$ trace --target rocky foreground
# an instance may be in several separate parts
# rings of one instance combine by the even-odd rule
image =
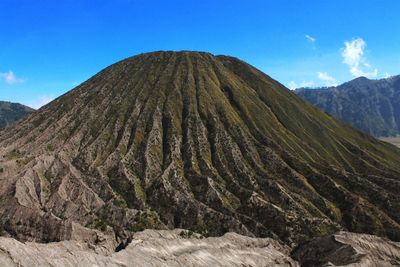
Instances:
[[[370,235],[341,232],[334,235],[318,238],[299,246],[291,252],[289,247],[271,238],[252,238],[233,233],[228,233],[221,237],[215,237],[203,238],[202,236],[189,231],[176,229],[177,230],[146,230],[135,234],[131,243],[117,252],[110,251],[105,247],[96,247],[77,241],[64,241],[45,244],[29,242],[23,243],[11,238],[0,237],[0,266],[293,266],[400,266],[400,243],[388,241],[382,238]]]

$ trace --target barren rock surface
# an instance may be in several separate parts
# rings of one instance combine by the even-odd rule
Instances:
[[[400,266],[400,243],[389,241],[376,236],[343,232],[328,236],[315,239],[300,246],[290,253],[290,248],[280,242],[270,238],[252,238],[233,233],[228,233],[221,237],[212,237],[206,238],[186,230],[174,229],[176,230],[147,230],[134,234],[132,241],[127,247],[118,252],[108,251],[101,245],[94,246],[77,241],[66,241],[43,244],[28,242],[23,244],[15,239],[0,237],[0,266],[83,266],[186,266],[257,266],[314,267],[330,266],[373,267]]]
[[[247,237],[232,233],[227,233],[223,237],[209,238],[202,238],[194,236],[189,237],[189,232],[180,230],[162,231],[148,230],[135,234],[131,243],[124,250],[108,255],[98,253],[83,243],[75,241],[64,241],[55,243],[41,244],[28,242],[24,244],[11,238],[0,238],[0,266],[84,266],[204,266],[281,266],[294,267],[299,265],[288,256],[290,248],[277,241],[269,238],[260,239]]]
[[[372,235],[360,234],[345,232],[340,232],[330,236],[317,238],[306,243],[295,249],[292,253],[292,257],[300,262],[304,267],[331,266],[373,267],[396,266],[400,266],[400,243],[391,241]]]

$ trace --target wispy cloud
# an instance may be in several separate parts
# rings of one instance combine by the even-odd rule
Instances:
[[[293,90],[297,88],[298,88],[297,85],[297,83],[296,82],[292,80],[292,81],[289,82],[287,86],[289,89]]]
[[[326,72],[317,72],[317,76],[319,80],[323,82],[323,86],[335,86],[338,84],[337,80]],[[288,88],[292,90],[299,88],[321,86],[319,82],[317,85],[314,81],[303,81],[300,83],[295,82],[297,81],[291,80],[287,85]]]
[[[337,84],[337,80],[331,76],[326,72],[317,72],[318,76],[318,80],[319,79],[324,82],[325,86],[336,86]]]
[[[288,87],[289,89],[293,90],[298,88],[307,87],[311,87],[315,86],[315,83],[312,81],[302,81],[302,82],[298,84],[294,81],[293,80],[289,82]]]
[[[307,34],[306,33],[305,37],[307,40],[308,41],[311,43],[315,43],[316,39],[316,38],[311,36]]]
[[[16,75],[11,71],[7,71],[9,72],[0,73],[0,81],[11,85],[13,84],[20,83],[24,82],[24,80],[20,78],[16,77]]]
[[[41,96],[32,104],[30,106],[35,109],[38,109],[43,106],[47,104],[53,100],[55,98],[53,97],[52,97],[44,95],[45,96]]]
[[[366,46],[366,42],[361,38],[357,38],[350,41],[345,41],[342,50],[343,63],[345,63],[349,68],[351,74],[356,77],[363,76],[372,78],[378,76],[378,70],[370,65],[367,61],[364,55],[365,50]]]

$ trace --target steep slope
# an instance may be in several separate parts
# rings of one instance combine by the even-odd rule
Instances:
[[[312,89],[304,88],[296,90],[296,93],[311,103],[332,115],[369,134],[376,136],[395,136],[400,134],[400,76],[394,76],[386,79],[376,80],[370,80],[364,77],[358,78],[337,87],[333,87],[318,89]]]
[[[0,132],[1,199],[0,210],[4,232],[23,240],[53,241],[67,239],[71,237],[71,222],[108,232],[111,226],[118,239],[129,240],[130,232],[149,228],[185,228],[207,235],[220,235],[229,231],[259,237],[274,236],[292,244],[341,229],[387,236],[395,240],[400,240],[400,180],[400,150],[353,129],[312,106],[269,77],[247,64],[235,58],[195,52],[155,52],[132,57],[110,66],[65,95],[55,100],[25,120]]]
[[[13,123],[26,117],[34,111],[32,108],[22,105],[18,103],[14,103],[2,101],[0,101],[0,128],[4,128],[9,125]]]

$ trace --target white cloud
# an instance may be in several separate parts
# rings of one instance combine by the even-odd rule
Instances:
[[[298,87],[296,82],[292,80],[292,82],[291,80],[288,84],[288,88],[292,90],[297,89],[295,88],[299,88]]]
[[[393,75],[390,75],[390,74],[386,72],[384,78],[386,79],[391,77]]]
[[[317,72],[318,76],[318,80],[319,79],[325,83],[325,86],[336,86],[337,84],[337,80],[331,76],[326,72]]]
[[[363,76],[372,78],[378,76],[378,70],[375,68],[374,70],[372,67],[366,60],[364,56],[364,52],[366,47],[366,42],[361,38],[357,38],[350,41],[344,41],[344,48],[342,48],[342,52],[343,62],[344,63],[349,66],[350,73],[356,77]]]
[[[53,100],[55,98],[47,96],[43,95],[45,96],[41,96],[31,105],[30,106],[35,109],[38,109],[43,106],[47,104]]]
[[[324,86],[336,86],[338,83],[336,79],[331,76],[326,72],[317,72],[318,78],[320,80],[324,83]],[[287,85],[289,89],[294,90],[294,89],[308,87],[308,88],[312,87],[321,86],[313,81],[303,81],[300,83],[298,83],[293,80],[292,80]]]
[[[312,81],[303,81],[299,84],[298,84],[294,81],[293,80],[289,82],[288,87],[289,89],[293,90],[298,88],[307,87],[311,87],[315,86],[315,83]]]
[[[316,39],[316,38],[311,36],[307,34],[306,33],[305,37],[309,42],[314,43],[315,43]]]
[[[0,73],[0,81],[4,82],[11,85],[13,84],[20,83],[24,82],[24,80],[16,77],[14,73],[11,71],[7,71],[9,72]]]
[[[312,81],[303,81],[300,83],[300,87],[311,87],[315,86],[315,83]]]

